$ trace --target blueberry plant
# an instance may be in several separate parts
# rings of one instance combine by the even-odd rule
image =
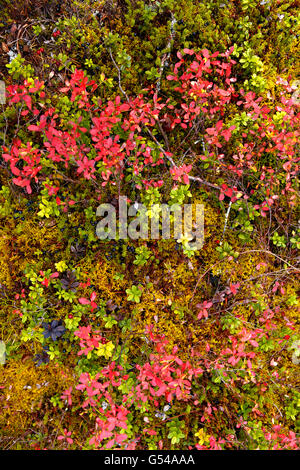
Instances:
[[[20,1],[18,12],[7,2],[1,28],[7,63],[0,64],[7,95],[0,114],[0,208],[1,226],[0,295],[1,311],[0,366],[3,372],[0,381],[0,441],[7,448],[45,449],[254,450],[298,449],[300,394],[296,384],[300,342],[297,326],[299,255],[299,222],[297,218],[299,160],[299,86],[291,57],[295,48],[297,11],[294,3],[255,0],[187,2],[169,0],[112,2],[99,1],[49,2],[40,1],[33,5]],[[203,248],[195,250],[188,237],[165,240],[98,239],[96,232],[98,204],[109,203],[116,207],[122,194],[131,202],[144,203],[151,219],[158,204],[204,204],[205,236]]]

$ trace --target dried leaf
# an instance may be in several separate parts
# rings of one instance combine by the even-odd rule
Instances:
[[[6,43],[2,42],[2,50],[6,53],[10,52],[9,51],[9,48]]]

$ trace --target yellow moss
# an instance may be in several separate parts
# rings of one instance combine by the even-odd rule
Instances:
[[[56,225],[55,221],[50,219],[48,220],[45,219],[40,221],[38,225],[33,223],[29,220],[23,223],[22,228],[22,232],[18,238],[18,244],[23,247],[23,251],[31,249],[32,251],[33,248],[42,250],[53,251],[57,248],[58,239],[60,238],[60,233]]]
[[[1,253],[0,264],[0,283],[5,285],[8,289],[12,287],[12,283],[9,266],[10,262],[10,256],[9,239],[7,235],[3,233],[2,233],[0,237],[0,249]]]
[[[260,273],[256,270],[256,266],[263,261],[259,253],[246,253],[240,255],[237,260],[226,258],[219,263],[214,267],[212,269],[212,274],[221,276],[224,282],[230,281],[231,283],[235,282],[239,282],[255,276]]]
[[[10,434],[16,432],[24,431],[32,413],[38,412],[43,406],[46,399],[57,393],[63,392],[67,388],[74,383],[74,379],[69,371],[62,372],[58,367],[51,363],[46,367],[37,368],[33,363],[23,362],[11,360],[7,364],[1,371],[0,387],[0,406],[1,410],[0,417],[0,425],[3,429],[7,429]]]
[[[86,281],[88,278],[91,280],[91,284],[95,285],[96,290],[102,298],[107,299],[105,300],[111,299],[117,302],[118,301],[120,302],[124,296],[126,281],[120,280],[116,280],[114,277],[117,272],[116,268],[113,265],[102,258],[100,259],[90,259],[82,259],[78,264],[80,267],[83,277]]]
[[[296,322],[299,322],[299,298],[298,294],[299,290],[299,282],[293,278],[281,287],[285,288],[284,289],[284,295],[278,290],[272,301],[274,307],[278,305],[282,307],[282,309],[285,313],[285,316],[288,316],[289,319]]]

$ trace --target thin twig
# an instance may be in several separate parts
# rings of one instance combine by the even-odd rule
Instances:
[[[172,43],[174,39],[175,35],[175,28],[174,28],[177,22],[176,18],[175,17],[171,11],[171,20],[170,35],[168,43],[166,49],[168,52],[164,55],[162,59],[159,73],[159,77],[157,82],[156,89],[157,93],[160,91],[162,75],[164,71],[164,68],[166,64],[170,57],[171,53]]]
[[[231,208],[232,204],[232,201],[230,201],[228,209],[225,216],[225,221],[223,230],[219,245],[222,245],[223,238],[225,233],[228,221]]]
[[[109,48],[109,51],[111,59],[118,73],[118,85],[121,92],[126,99],[128,103],[129,102],[129,98],[127,94],[122,87],[121,78],[121,71],[114,59],[113,54],[112,56],[111,48]]]

